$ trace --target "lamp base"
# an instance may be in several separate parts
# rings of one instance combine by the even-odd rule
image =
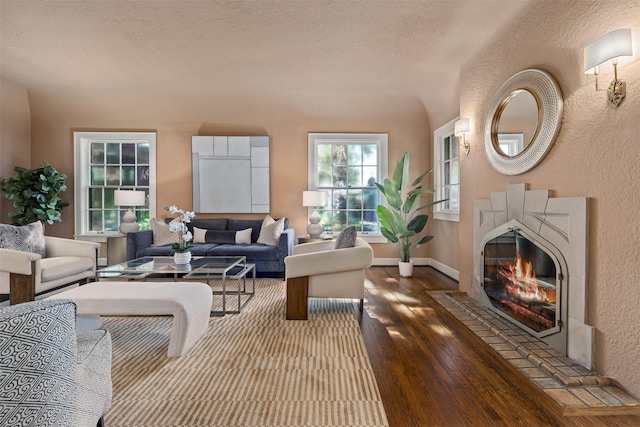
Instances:
[[[120,224],[119,230],[121,234],[127,234],[127,233],[139,231],[139,224],[135,223],[124,223],[124,222]]]
[[[128,209],[123,215],[119,229],[120,233],[125,234],[131,232],[135,232],[139,230],[139,226],[136,222],[136,216],[132,209]]]
[[[308,233],[310,237],[315,238],[319,237],[323,232],[324,231],[322,225],[318,224],[313,224],[311,223],[307,225],[307,233]]]
[[[311,238],[315,238],[319,237],[322,233],[324,231],[322,226],[320,223],[321,219],[315,207],[312,214],[309,218],[309,222],[310,222],[307,226],[307,232]]]

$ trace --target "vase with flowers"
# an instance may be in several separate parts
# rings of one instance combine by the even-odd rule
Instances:
[[[189,250],[193,237],[192,233],[188,229],[186,224],[192,221],[190,220],[195,217],[195,213],[191,211],[185,211],[176,207],[174,204],[167,209],[171,212],[169,213],[178,215],[177,218],[169,223],[169,228],[171,232],[178,233],[178,242],[172,243],[172,248],[174,252],[174,261],[176,265],[180,265],[189,264],[191,260],[191,253]]]

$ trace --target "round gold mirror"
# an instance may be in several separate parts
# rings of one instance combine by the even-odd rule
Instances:
[[[495,95],[488,112],[485,125],[485,147],[489,159],[493,167],[503,174],[512,175],[523,173],[537,165],[549,151],[559,131],[562,111],[562,98],[560,90],[552,76],[542,70],[524,70],[510,78]]]

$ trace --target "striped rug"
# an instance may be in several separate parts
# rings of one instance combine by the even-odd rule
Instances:
[[[211,318],[209,329],[200,342],[185,356],[178,358],[166,358],[172,317],[103,317],[103,325],[113,335],[113,403],[104,420],[109,426],[388,426],[388,423],[351,301],[324,299],[311,299],[309,321],[285,321],[285,281],[273,279],[259,279],[256,283],[256,295],[240,313]]]

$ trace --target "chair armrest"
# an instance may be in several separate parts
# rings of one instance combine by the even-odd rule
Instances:
[[[97,251],[100,247],[100,243],[77,240],[72,239],[60,238],[49,236],[45,236],[45,257],[49,258],[66,256],[85,257],[95,259],[97,258]]]
[[[313,252],[293,255],[285,258],[286,270],[286,277],[289,278],[309,276],[365,269],[371,266],[373,258],[373,251],[369,245],[350,248]],[[319,243],[327,243],[325,242],[315,242],[298,246],[304,246]]]
[[[319,241],[300,244],[296,245],[293,253],[294,255],[324,251],[332,250],[335,244],[335,240],[327,240],[323,241]]]
[[[38,254],[29,252],[6,249],[0,249],[0,271],[17,274],[28,275],[33,275],[32,266],[34,265],[34,261],[37,261],[37,265],[39,265],[39,261],[42,257]],[[36,265],[35,269],[39,269]]]

